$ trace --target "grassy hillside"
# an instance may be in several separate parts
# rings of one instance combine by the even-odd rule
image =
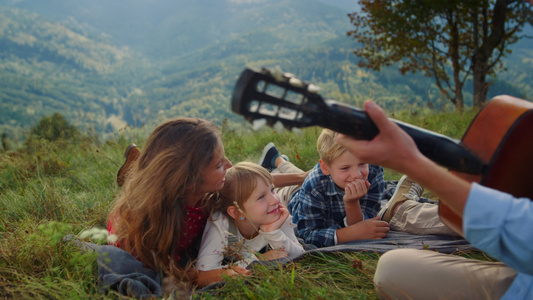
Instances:
[[[0,257],[0,298],[117,299],[114,295],[98,295],[95,258],[93,254],[81,251],[76,247],[61,240],[67,234],[77,235],[90,228],[105,228],[108,211],[113,200],[120,190],[116,183],[116,173],[123,161],[123,152],[129,142],[135,142],[142,147],[148,134],[153,128],[129,129],[110,141],[103,143],[94,136],[85,136],[76,141],[38,142],[30,148],[0,154]],[[350,253],[321,254],[313,255],[288,265],[268,268],[258,267],[247,281],[233,279],[220,289],[213,290],[211,294],[201,294],[199,298],[223,297],[265,299],[280,298],[311,298],[376,299],[371,280],[379,256],[374,254]],[[266,127],[254,133],[246,123],[237,127],[227,123],[222,128],[226,154],[232,162],[247,160],[255,162],[259,159],[263,146],[272,141],[301,169],[310,169],[317,161],[316,140],[321,128],[308,128],[300,134],[286,131],[280,132]],[[413,108],[408,111],[397,111],[391,116],[459,139],[476,112],[469,111],[462,115],[446,113],[436,114],[426,109]],[[386,179],[398,179],[400,175],[387,170]],[[98,244],[102,241],[87,239]]]

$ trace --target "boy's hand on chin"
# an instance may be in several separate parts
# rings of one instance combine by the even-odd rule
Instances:
[[[350,204],[354,203],[367,194],[370,184],[367,180],[359,179],[356,180],[348,183],[345,188],[345,195],[343,196],[343,200],[346,204]]]
[[[280,213],[279,218],[275,221],[271,223],[267,224],[264,224],[260,225],[260,229],[264,232],[270,232],[281,228],[290,215],[287,208],[280,203],[279,206]]]

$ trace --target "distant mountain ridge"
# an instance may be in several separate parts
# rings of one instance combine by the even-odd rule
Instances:
[[[443,105],[430,79],[417,75],[401,77],[394,67],[375,73],[357,67],[357,57],[351,52],[357,45],[345,35],[352,28],[346,13],[349,1],[334,0],[330,3],[324,0],[204,0],[194,1],[150,0],[91,0],[5,0],[0,7],[0,130],[12,135],[33,124],[41,117],[58,111],[83,130],[93,130],[99,134],[116,134],[117,130],[127,124],[137,126],[177,116],[187,116],[208,118],[220,124],[226,119],[239,121],[240,117],[229,111],[229,101],[235,81],[244,67],[278,66],[320,86],[324,97],[360,106],[364,100],[371,97],[391,110],[400,109],[407,103],[426,107],[429,101],[437,109]],[[530,80],[533,52],[530,47],[517,47],[508,72],[502,74],[491,90],[526,97],[533,94]]]
[[[263,28],[279,30],[286,26],[296,26],[295,30],[308,30],[301,38],[307,40],[313,39],[313,30],[335,34],[345,34],[338,29],[343,22],[349,28],[348,18],[336,7],[312,0],[293,0],[289,1],[275,0],[246,1],[224,0],[179,1],[173,0],[117,0],[113,1],[101,0],[51,0],[47,1],[31,0],[12,0],[10,5],[28,10],[58,21],[66,20],[71,18],[82,24],[87,24],[104,33],[119,45],[128,46],[148,56],[159,58],[177,56],[245,34]],[[293,21],[306,16],[313,18],[304,23],[301,28]],[[287,47],[302,41],[297,40],[286,40]]]

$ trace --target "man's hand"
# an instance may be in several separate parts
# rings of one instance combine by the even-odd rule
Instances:
[[[411,137],[395,123],[388,119],[384,112],[378,105],[371,101],[365,101],[365,110],[368,114],[379,130],[379,134],[371,140],[356,140],[351,137],[341,134],[336,138],[336,141],[358,157],[361,161],[393,169],[405,174],[409,174],[410,169],[416,169],[412,162],[422,155]]]

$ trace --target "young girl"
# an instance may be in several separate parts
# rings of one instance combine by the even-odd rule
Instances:
[[[246,162],[242,162],[229,169],[226,175],[226,182],[223,188],[208,199],[205,207],[211,212],[211,216],[206,225],[196,265],[199,271],[197,283],[201,286],[223,280],[222,275],[250,274],[250,271],[245,269],[251,262],[259,260],[270,260],[283,257],[294,258],[305,251],[296,238],[290,216],[287,208],[283,206],[278,195],[274,191],[272,175],[264,168],[256,164]],[[265,247],[271,249],[259,254]]]
[[[206,193],[218,191],[223,187],[227,169],[231,167],[231,162],[225,157],[219,129],[216,125],[206,120],[187,118],[178,118],[166,122],[158,126],[149,137],[141,154],[135,161],[131,170],[128,174],[119,196],[113,204],[107,229],[118,236],[117,246],[127,251],[150,268],[161,271],[178,279],[194,280],[196,273],[194,269],[189,273],[184,272],[188,262],[196,257],[195,245],[203,232],[208,215],[201,205]]]

